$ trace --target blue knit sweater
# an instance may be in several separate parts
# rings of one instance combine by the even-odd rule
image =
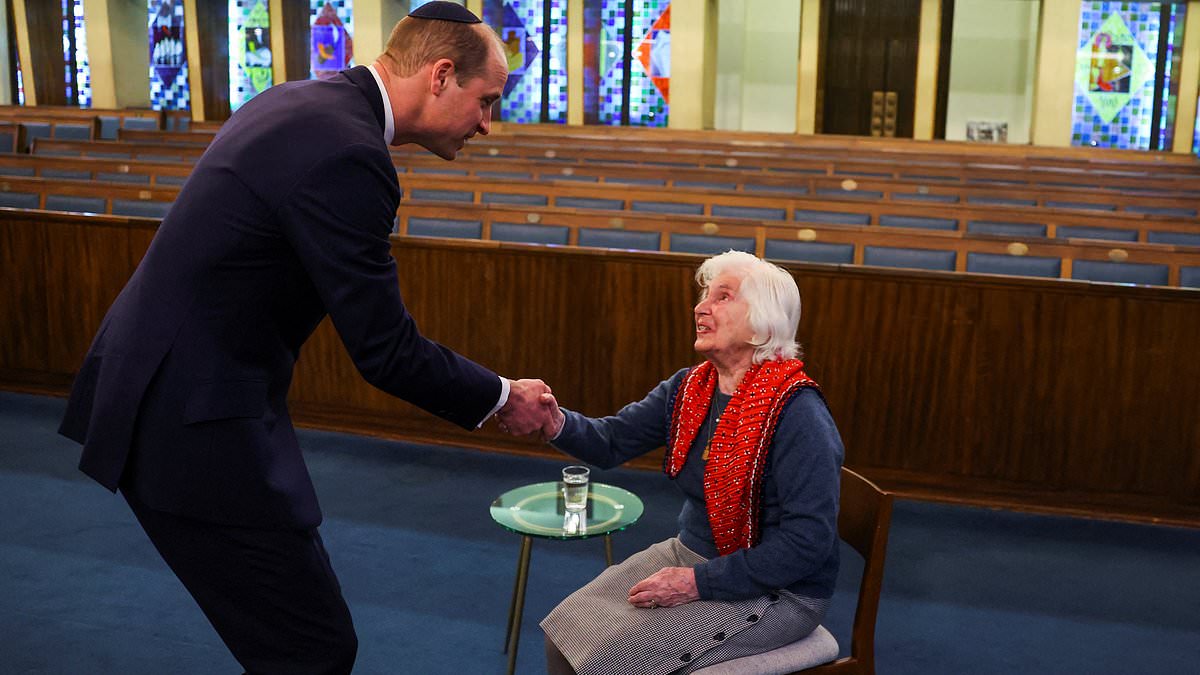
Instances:
[[[829,598],[832,594],[839,563],[837,516],[843,447],[835,425],[821,395],[811,388],[802,388],[784,408],[772,441],[762,483],[760,541],[752,547],[718,557],[706,510],[702,484],[704,468],[703,450],[720,414],[730,397],[717,392],[710,414],[693,443],[684,467],[674,481],[686,498],[678,520],[682,544],[709,560],[694,567],[701,600],[741,600],[784,589],[806,597]],[[597,467],[611,468],[666,444],[674,397],[686,372],[685,368],[654,388],[643,400],[627,405],[615,415],[597,419],[564,409],[566,421],[553,446]]]

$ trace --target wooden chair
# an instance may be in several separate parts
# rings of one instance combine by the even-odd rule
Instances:
[[[697,670],[694,675],[749,675],[753,673],[780,672],[781,665],[791,664],[792,672],[807,675],[874,675],[874,633],[883,577],[893,497],[854,471],[843,467],[841,477],[841,489],[838,526],[840,537],[863,556],[864,566],[852,630],[850,656],[834,661],[838,652],[837,640],[823,627],[818,627],[810,636],[767,653],[736,659]],[[817,665],[805,669],[803,664],[806,660]]]

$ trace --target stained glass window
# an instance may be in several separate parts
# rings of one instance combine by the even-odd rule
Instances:
[[[148,26],[150,61],[150,104],[154,110],[190,110],[190,97],[184,27],[184,0],[148,0]]]
[[[330,77],[340,71],[353,65],[353,0],[310,0],[310,69],[311,77],[318,78]]]
[[[567,95],[566,52],[566,0],[484,0],[482,19],[496,30],[504,42],[510,72],[500,103],[500,120],[521,123],[553,122],[562,123],[566,121]]]
[[[75,41],[75,64],[76,70],[77,104],[82,107],[92,107],[92,90],[90,78],[90,67],[88,55],[87,41],[84,18],[84,0],[73,0],[73,30]]]
[[[273,81],[272,58],[270,39],[270,19],[267,0],[229,0],[229,54],[230,76],[230,107],[233,112],[246,102],[272,85]]]
[[[1157,150],[1170,148],[1177,98],[1184,5],[1152,2],[1084,2],[1082,6],[1076,68],[1076,88],[1073,110],[1072,143],[1076,145]]]
[[[585,61],[584,84],[584,122],[611,125],[666,126],[668,117],[670,70],[670,0],[584,0]]]
[[[62,35],[65,93],[66,104],[91,107],[91,87],[83,9],[83,0],[61,0]]]

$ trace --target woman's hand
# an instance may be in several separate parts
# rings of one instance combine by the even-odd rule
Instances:
[[[695,578],[694,569],[685,567],[666,567],[634,585],[629,592],[629,602],[634,606],[651,609],[658,607],[671,607],[694,601],[699,599]]]
[[[551,392],[542,393],[539,399],[540,403],[545,407],[549,415],[550,422],[542,427],[541,434],[542,440],[546,442],[551,441],[559,435],[565,422],[565,415],[559,407],[555,398]]]

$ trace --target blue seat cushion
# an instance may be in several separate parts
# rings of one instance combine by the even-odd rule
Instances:
[[[1191,218],[1197,216],[1197,210],[1184,207],[1160,207],[1132,205],[1126,207],[1126,211],[1134,213],[1138,213],[1150,215],[1161,215],[1185,217]]]
[[[411,173],[416,174],[447,175],[455,175],[466,176],[469,172],[464,169],[457,169],[446,167],[411,167]]]
[[[535,206],[546,206],[548,202],[547,195],[516,193],[505,193],[485,192],[480,199],[484,203],[492,203],[513,204]]]
[[[818,188],[816,192],[817,196],[828,196],[842,198],[848,198],[869,200],[874,199],[882,199],[883,195],[882,191],[856,190],[845,190],[837,188]]]
[[[893,198],[899,200],[908,201],[936,202],[941,203],[955,203],[959,202],[959,195],[910,193],[894,193]]]
[[[544,173],[540,175],[539,180],[558,180],[582,182],[598,182],[599,177],[594,175],[578,174],[567,175],[548,173]]]
[[[1138,232],[1134,230],[1086,226],[1060,225],[1056,231],[1056,238],[1076,238],[1121,241],[1137,241]]]
[[[632,210],[658,213],[692,215],[701,215],[703,212],[703,205],[675,202],[635,201],[630,205]]]
[[[926,249],[900,248],[873,246],[865,246],[863,258],[864,265],[903,268],[954,271],[957,252]]]
[[[172,185],[181,185],[187,180],[188,176],[159,175],[156,179],[157,184]]]
[[[843,224],[854,225],[868,225],[870,221],[870,214],[834,212],[813,210],[795,210],[794,219],[799,222]]]
[[[62,169],[49,167],[42,169],[41,174],[42,178],[51,178],[75,180],[91,180],[92,176],[91,172],[86,170]]]
[[[474,196],[472,192],[466,191],[439,190],[425,189],[412,189],[410,192],[410,198],[415,200],[466,202],[470,203],[474,201]]]
[[[421,236],[478,239],[482,237],[482,221],[476,221],[436,218],[411,217],[408,221],[407,235]]]
[[[642,250],[660,250],[661,233],[657,232],[633,231],[618,229],[603,229],[581,228],[579,232],[578,245],[582,246],[625,249]]]
[[[1148,231],[1147,236],[1147,240],[1151,243],[1157,243],[1188,246],[1200,246],[1200,231],[1195,232]]]
[[[760,220],[784,220],[786,216],[786,209],[779,208],[724,205],[712,205],[712,215],[718,217],[745,218]]]
[[[1086,260],[1076,260],[1073,265],[1072,278],[1083,280],[1133,284],[1166,285],[1168,281],[1168,266],[1160,264],[1117,262]]]
[[[1180,267],[1180,285],[1184,287],[1196,288],[1200,288],[1200,267],[1194,266],[1189,267]]]
[[[968,196],[967,201],[970,203],[988,205],[1019,206],[1036,206],[1036,201],[1031,199],[1023,199],[985,196]]]
[[[808,190],[806,186],[794,186],[772,185],[748,183],[744,185],[744,190],[748,192],[767,193],[790,195],[804,195],[808,194]]]
[[[99,158],[118,159],[132,159],[131,153],[118,151],[93,151],[88,153],[88,156]]]
[[[670,250],[674,252],[696,253],[707,255],[716,255],[730,250],[734,250],[754,253],[755,242],[753,238],[673,233],[670,236]]]
[[[957,229],[957,222],[953,219],[917,216],[881,215],[879,222],[880,226],[946,230],[952,231]]]
[[[54,128],[54,137],[58,139],[69,140],[92,140],[92,128],[90,125],[68,124],[57,124]]]
[[[475,176],[490,178],[514,180],[527,180],[531,179],[531,174],[519,172],[497,171],[477,171]]]
[[[64,195],[47,195],[45,208],[52,211],[85,212],[101,214],[106,212],[104,199],[87,197]]]
[[[158,130],[160,127],[158,120],[152,118],[136,117],[129,117],[124,119],[123,128],[134,130]]]
[[[95,179],[99,181],[120,182],[127,183],[150,184],[150,176],[146,174],[108,172],[96,172]]]
[[[183,162],[183,157],[176,155],[147,154],[139,154],[139,160],[146,161],[173,162]]]
[[[673,183],[675,187],[699,188],[706,190],[727,191],[735,191],[737,187],[735,183],[714,182],[687,180],[677,180]]]
[[[1115,205],[1098,203],[1049,200],[1045,202],[1045,206],[1049,208],[1083,209],[1087,210],[1116,211]]]
[[[30,166],[0,166],[0,175],[23,176],[34,176],[34,167]]]
[[[665,179],[639,178],[627,177],[610,177],[605,179],[607,183],[616,184],[647,186],[655,186],[653,187],[665,186],[666,183]]]
[[[113,199],[112,204],[112,215],[134,216],[152,218],[164,218],[171,206],[171,202],[139,200]]]
[[[542,225],[515,223],[494,222],[491,227],[491,239],[499,241],[526,243],[566,245],[569,239],[569,228],[565,226]]]
[[[9,192],[0,192],[0,207],[35,209],[39,208],[39,195],[35,193]]]
[[[1047,225],[1036,223],[1026,223],[976,220],[967,222],[967,233],[1006,236],[1029,237],[1046,237]]]
[[[1034,256],[1017,256],[998,254],[969,252],[967,256],[967,271],[979,273],[1057,278],[1061,275],[1061,260],[1057,258]]]
[[[849,264],[853,262],[853,244],[796,241],[777,239],[768,239],[765,243],[764,257],[771,259],[822,263]]]
[[[9,131],[4,132],[0,132],[0,153],[13,153],[19,151],[16,147],[16,133]]]
[[[569,208],[611,210],[621,210],[625,207],[623,200],[615,199],[591,198],[579,197],[557,197],[554,204],[558,207]]]
[[[118,118],[110,116],[100,116],[100,123],[99,138],[102,140],[116,140],[118,137],[118,130],[121,122]]]

